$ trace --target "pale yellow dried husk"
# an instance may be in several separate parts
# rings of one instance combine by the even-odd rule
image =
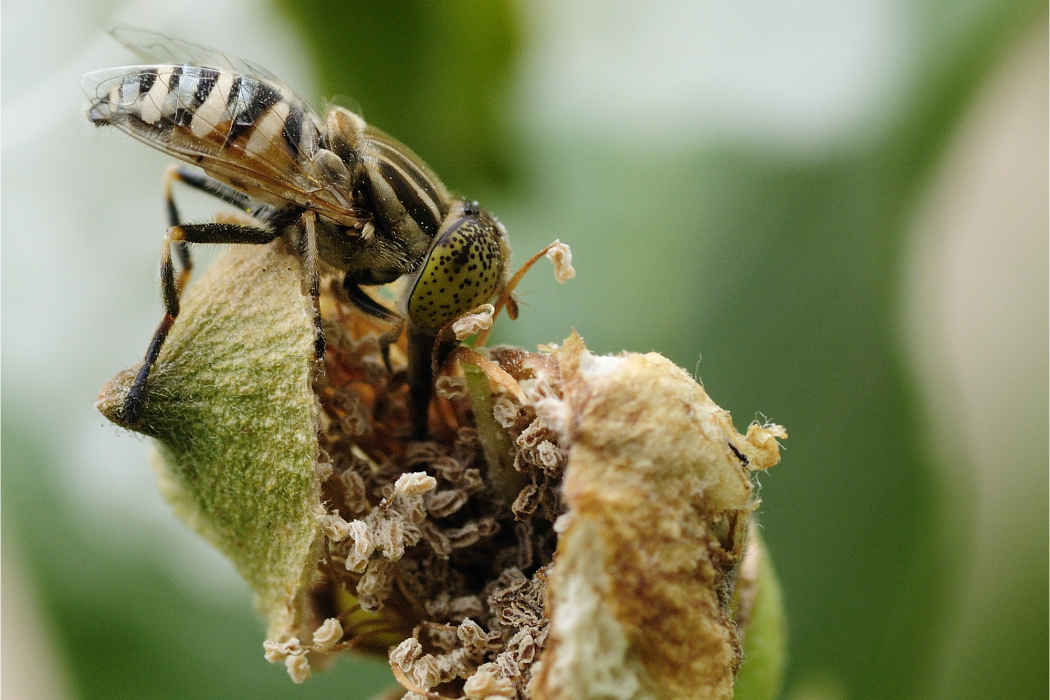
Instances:
[[[549,638],[530,689],[533,700],[677,698],[696,699],[730,699],[740,652],[733,623],[719,600],[718,587],[724,584],[725,550],[718,543],[719,537],[733,541],[729,559],[740,558],[754,502],[748,470],[768,468],[780,459],[776,437],[787,437],[780,426],[752,426],[744,436],[736,431],[727,412],[717,407],[688,373],[657,354],[594,357],[574,334],[559,352],[568,437],[572,445],[564,485],[567,507],[548,590]]]

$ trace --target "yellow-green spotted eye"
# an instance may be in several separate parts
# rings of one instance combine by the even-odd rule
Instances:
[[[417,327],[437,330],[463,313],[492,299],[503,284],[504,262],[503,234],[498,223],[482,212],[476,215],[460,218],[438,234],[409,296],[407,310],[410,322]]]

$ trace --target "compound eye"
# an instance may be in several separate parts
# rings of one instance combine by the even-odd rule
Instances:
[[[407,309],[410,322],[422,328],[437,330],[463,313],[492,299],[498,291],[502,282],[504,265],[500,232],[486,219],[475,216],[460,218],[438,235],[410,293]]]

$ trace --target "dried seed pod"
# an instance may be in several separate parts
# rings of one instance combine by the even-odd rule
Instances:
[[[782,619],[767,558],[744,560],[754,501],[749,473],[776,463],[781,427],[752,425],[743,436],[688,373],[656,354],[594,357],[576,335],[537,354],[505,347],[491,352],[458,349],[466,392],[440,392],[431,405],[431,440],[414,442],[402,347],[392,347],[392,372],[383,371],[377,339],[386,329],[328,290],[320,298],[325,325],[334,339],[320,368],[314,358],[312,310],[299,259],[275,245],[229,249],[190,291],[150,379],[135,429],[156,438],[161,486],[180,516],[228,555],[255,590],[269,625],[266,659],[285,664],[294,681],[302,682],[330,655],[351,647],[390,659],[395,676],[410,692],[429,697],[605,698],[612,682],[618,697],[730,698],[743,651],[756,671],[741,677],[760,694],[777,685],[782,664]],[[99,397],[99,409],[117,423],[134,370],[112,379]],[[346,429],[350,407],[359,425]]]

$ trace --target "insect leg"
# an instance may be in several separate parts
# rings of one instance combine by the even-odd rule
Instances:
[[[320,291],[320,275],[318,267],[318,260],[316,226],[316,213],[307,210],[303,215],[305,234],[300,241],[300,250],[309,284],[309,292],[312,298],[314,306],[314,322],[316,334],[315,345],[315,356],[318,360],[324,356],[326,343],[321,320],[319,299]]]
[[[194,189],[211,195],[239,209],[247,211],[251,209],[253,202],[250,197],[228,185],[216,179],[192,170],[186,166],[174,164],[169,166],[165,173],[164,180],[165,197],[169,207],[169,217],[173,216],[174,226],[178,223],[172,196],[171,187],[174,182],[181,182]]]
[[[398,339],[405,326],[405,321],[397,314],[377,302],[362,290],[360,286],[354,281],[349,273],[344,279],[343,285],[349,298],[358,309],[367,314],[393,324],[393,328],[379,336],[379,343],[384,363],[388,371],[392,371],[390,360],[390,345]]]
[[[172,185],[176,182],[181,182],[194,189],[211,195],[244,211],[249,211],[253,203],[248,196],[213,178],[196,172],[185,166],[173,164],[166,169],[163,181],[163,188],[168,218],[169,226],[176,227],[183,223],[174,199]],[[176,241],[175,248],[180,264],[180,271],[177,285],[180,290],[184,288],[192,272],[192,260],[187,241]]]
[[[412,325],[408,325],[407,351],[409,384],[409,406],[413,439],[424,440],[428,439],[429,407],[433,389],[435,362],[440,366],[457,343],[443,342],[435,349],[438,336],[435,332]],[[378,337],[383,357],[387,370],[391,371],[389,348],[400,336],[406,325],[405,320],[366,294],[349,272],[342,282],[350,300],[363,312],[394,324],[392,328]]]
[[[227,223],[179,224],[169,228],[164,239],[160,263],[162,294],[165,307],[165,315],[154,334],[140,369],[122,407],[122,419],[131,425],[138,421],[144,395],[146,381],[156,362],[164,342],[180,310],[180,295],[187,271],[183,270],[176,281],[171,255],[172,244],[184,246],[188,243],[223,244],[263,244],[271,242],[280,234],[275,230]]]

